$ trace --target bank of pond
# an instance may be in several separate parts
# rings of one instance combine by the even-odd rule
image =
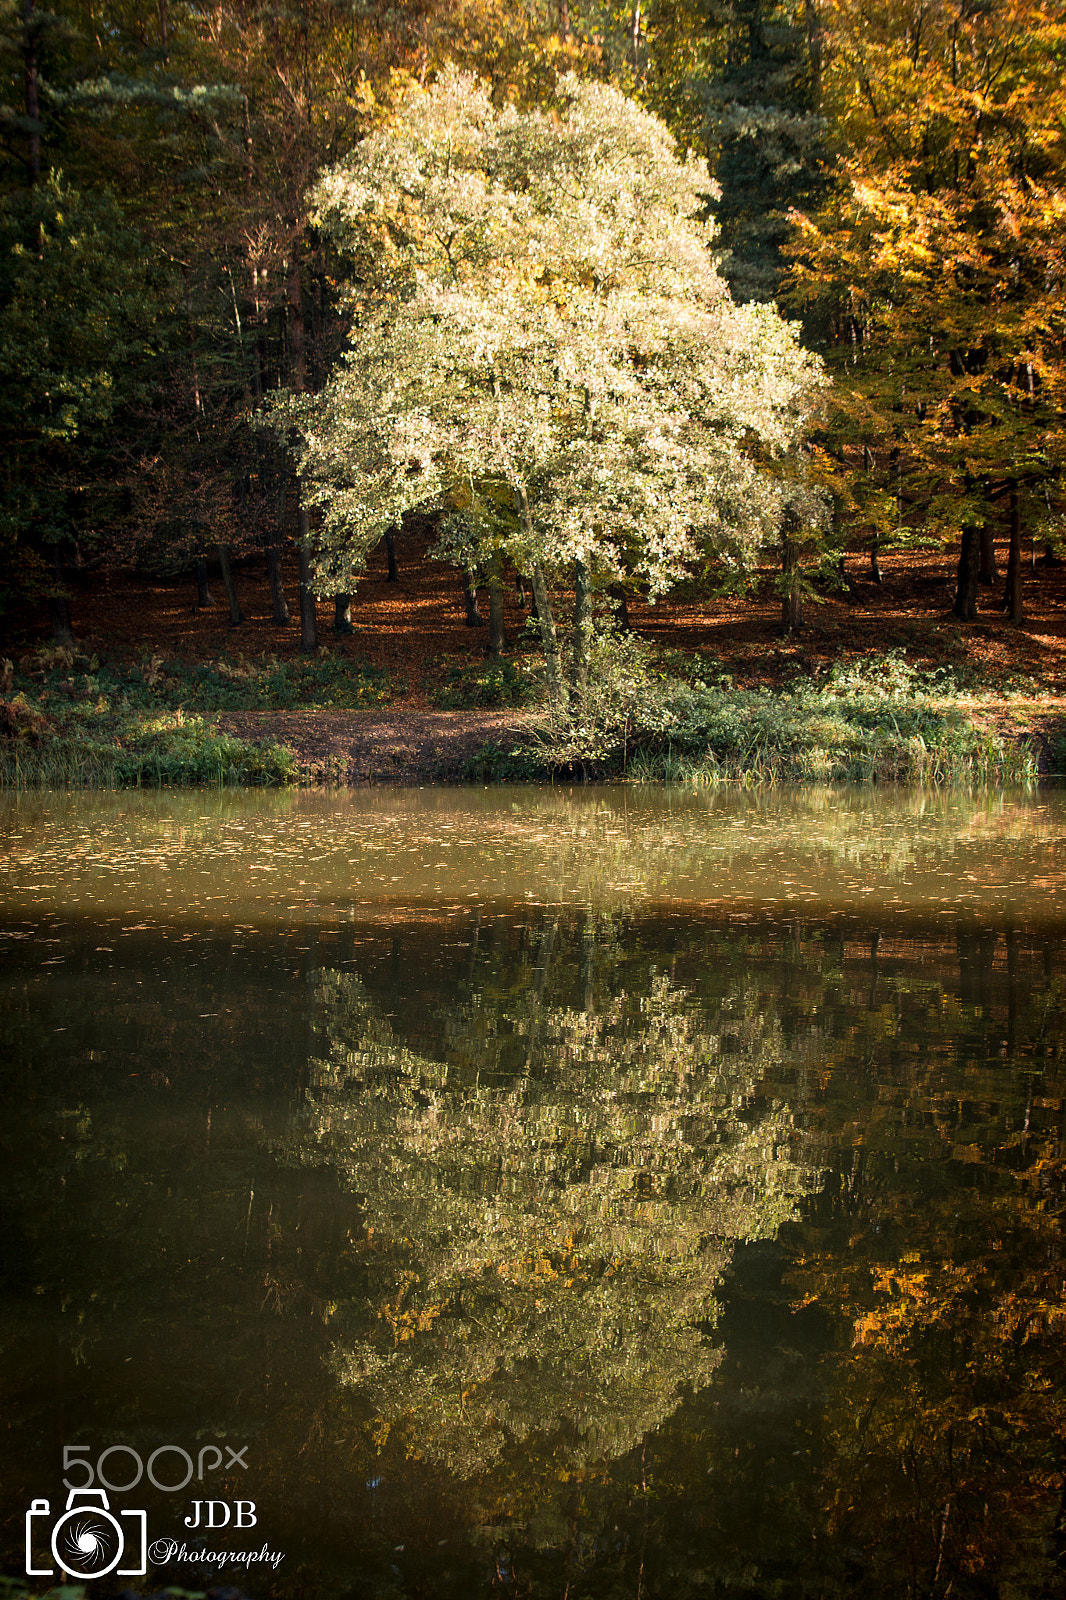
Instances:
[[[449,776],[472,781],[637,780],[713,785],[723,782],[1025,783],[1066,764],[1066,738],[1037,743],[998,731],[984,701],[962,692],[948,672],[914,668],[900,651],[839,666],[819,679],[802,678],[779,692],[737,688],[703,658],[652,650],[638,641],[613,640],[563,698],[548,699],[537,661],[501,661],[459,671],[437,692],[437,703],[458,710],[505,706],[525,709],[523,730],[448,767]],[[247,738],[219,724],[223,713],[256,711],[269,729],[269,712],[297,709],[323,718],[395,705],[400,719],[404,710],[385,673],[357,660],[326,657],[291,663],[218,660],[193,666],[155,656],[133,665],[108,666],[91,657],[52,649],[6,672],[0,708],[0,787],[94,789],[204,785],[280,787],[321,780],[321,765],[301,761],[300,752],[275,737]],[[418,776],[429,781],[440,775],[440,762]]]

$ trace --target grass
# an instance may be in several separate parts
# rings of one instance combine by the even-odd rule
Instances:
[[[476,663],[454,665],[447,669],[444,682],[431,690],[431,698],[436,705],[443,709],[509,708],[531,705],[541,698],[543,690],[540,676],[529,663],[499,658]]]
[[[510,751],[483,750],[469,763],[468,776],[483,782],[569,777],[696,784],[810,782],[1010,785],[1032,783],[1039,775],[1038,753],[1028,741],[1007,739],[976,725],[948,672],[914,669],[899,650],[836,669],[818,684],[804,679],[782,693],[739,690],[697,662],[659,654],[632,640],[605,642],[592,666],[586,700],[579,710],[546,711],[527,742]]]
[[[192,666],[154,656],[130,667],[110,666],[61,650],[45,650],[13,667],[6,662],[0,690],[0,786],[12,788],[69,787],[106,788],[191,785],[285,785],[298,781],[298,764],[292,752],[273,741],[250,741],[218,729],[214,718],[222,711],[304,708],[342,709],[378,703],[389,696],[388,676],[377,669],[328,657],[294,663],[217,660]]]

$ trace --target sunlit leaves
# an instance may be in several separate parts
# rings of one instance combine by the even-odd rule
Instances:
[[[801,439],[818,366],[798,349],[793,331],[767,310],[732,306],[707,254],[708,229],[693,218],[708,180],[697,164],[677,161],[667,129],[616,91],[570,79],[562,86],[560,115],[494,108],[483,86],[447,73],[432,91],[413,94],[390,123],[321,180],[315,192],[318,219],[358,265],[350,287],[355,326],[349,355],[319,398],[279,406],[275,418],[303,435],[305,476],[324,513],[327,560],[355,564],[388,525],[411,507],[438,504],[487,478],[510,487],[513,522],[491,531],[520,564],[558,569],[576,558],[612,575],[636,569],[656,592],[668,586],[705,543],[747,561],[776,524],[784,491],[753,459],[752,441],[767,455],[795,449]]]

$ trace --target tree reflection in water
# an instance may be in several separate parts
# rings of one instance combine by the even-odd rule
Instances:
[[[510,1447],[536,1436],[555,1436],[555,1462],[574,1470],[624,1454],[675,1410],[682,1392],[706,1386],[721,1357],[710,1335],[718,1314],[715,1291],[736,1241],[772,1237],[809,1189],[814,1176],[790,1155],[791,1114],[782,1104],[753,1107],[755,1091],[782,1050],[772,1017],[734,996],[727,1046],[683,988],[654,968],[641,986],[612,989],[604,1005],[563,1005],[555,992],[583,967],[587,978],[619,955],[611,923],[563,928],[554,913],[545,919],[527,982],[488,1006],[482,991],[450,1006],[443,1018],[448,1060],[429,1059],[400,1043],[356,976],[329,970],[319,973],[315,1010],[330,1052],[314,1062],[308,1104],[288,1147],[294,1161],[327,1164],[362,1201],[366,1296],[335,1307],[332,1369],[344,1384],[361,1387],[375,1408],[380,1438],[401,1425],[413,1451],[464,1477],[487,1470]]]

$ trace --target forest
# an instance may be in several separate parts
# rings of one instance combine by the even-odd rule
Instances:
[[[0,435],[0,625],[4,638],[0,747],[5,781],[287,781],[305,769],[289,746],[251,741],[218,713],[371,706],[428,689],[437,706],[547,707],[534,743],[483,758],[476,775],[613,774],[643,759],[642,776],[749,771],[788,776],[1025,776],[1039,755],[958,706],[967,690],[1059,693],[1059,562],[1066,545],[1064,477],[1064,9],[1035,0],[639,0],[625,6],[582,0],[301,0],[297,6],[173,0],[6,0],[0,12]],[[397,579],[397,549],[455,592],[458,626],[450,666],[402,680],[362,627],[355,656],[347,645],[375,562]],[[950,593],[923,608],[951,625],[930,643],[919,599],[902,634],[830,628],[821,653],[796,649],[822,607],[950,561]],[[771,707],[758,677],[695,631],[670,636],[671,604],[708,615],[759,604],[786,642]],[[152,586],[180,586],[186,607],[227,618],[225,648],[186,647],[138,631]],[[128,608],[110,659],[85,640],[92,599],[119,582]],[[243,635],[242,593],[253,578],[269,595],[271,637]]]

